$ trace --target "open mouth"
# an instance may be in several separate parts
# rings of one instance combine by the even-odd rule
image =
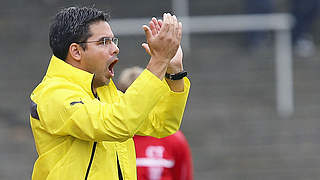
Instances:
[[[118,61],[118,59],[114,59],[112,63],[108,66],[108,69],[111,75],[114,76],[114,72],[113,68],[114,66]]]

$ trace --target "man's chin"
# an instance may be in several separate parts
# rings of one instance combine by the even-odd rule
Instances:
[[[103,77],[105,78],[99,80],[97,79],[94,80],[93,84],[94,88],[96,88],[104,86],[109,84],[110,83],[110,79],[112,78]]]
[[[110,82],[111,78],[106,78],[105,83],[103,84],[108,85]]]

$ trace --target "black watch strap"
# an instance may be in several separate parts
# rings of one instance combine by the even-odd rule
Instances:
[[[187,71],[183,71],[175,74],[170,74],[166,73],[165,76],[167,78],[171,80],[179,80],[186,76],[187,76]]]

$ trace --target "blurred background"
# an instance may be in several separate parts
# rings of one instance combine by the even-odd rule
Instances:
[[[209,179],[226,180],[320,180],[320,58],[319,50],[320,26],[317,0],[227,0],[223,1],[213,0],[167,0],[163,1],[149,0],[130,1],[118,0],[77,1],[67,0],[14,0],[3,1],[0,7],[0,88],[1,92],[0,115],[0,179],[31,179],[33,165],[37,156],[29,123],[29,95],[43,77],[52,54],[48,44],[48,31],[50,20],[61,7],[90,5],[103,10],[111,10],[111,25],[120,39],[120,60],[115,68],[116,78],[122,69],[136,65],[145,67],[149,58],[140,45],[145,39],[142,30],[138,34],[130,30],[125,30],[125,24],[120,20],[127,19],[159,17],[165,12],[175,13],[182,16],[199,17],[195,22],[185,18],[183,43],[185,68],[189,73],[192,85],[181,129],[188,140],[192,151],[194,166],[194,176],[196,180],[205,180]],[[296,20],[287,22],[292,23],[291,43],[289,31],[284,28],[276,30],[270,27],[258,32],[250,32],[249,25],[240,31],[232,28],[233,23],[243,25],[242,20],[250,16],[243,16],[239,19],[230,19],[221,21],[227,28],[218,31],[215,17],[222,17],[233,15],[245,15],[259,13],[290,13]],[[277,89],[283,84],[290,87],[279,96]],[[275,70],[280,67],[276,62],[277,57],[287,61],[281,69]],[[278,78],[279,72],[285,72],[289,78],[279,82]],[[258,19],[256,23],[272,22],[280,19]],[[284,34],[281,42],[277,40],[277,32]],[[206,24],[214,26],[202,31]],[[278,49],[280,43],[286,53]],[[278,100],[285,96],[284,102]],[[143,24],[136,24],[139,29]],[[205,21],[205,17],[213,18]]]

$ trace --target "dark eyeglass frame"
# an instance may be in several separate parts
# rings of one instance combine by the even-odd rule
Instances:
[[[116,46],[118,46],[119,40],[119,38],[115,37],[104,37],[99,40],[95,41],[88,41],[76,42],[79,43],[89,43],[100,42],[104,45],[108,45],[111,44],[112,41]]]

